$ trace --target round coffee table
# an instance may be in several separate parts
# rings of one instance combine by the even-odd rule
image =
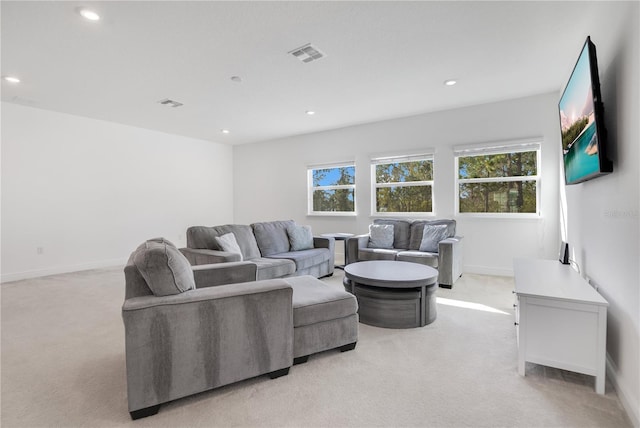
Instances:
[[[381,260],[359,262],[347,265],[344,270],[345,274],[344,282],[345,289],[355,295],[358,301],[360,321],[370,325],[387,328],[411,328],[424,326],[434,321],[436,317],[436,305],[434,293],[437,288],[438,271],[432,267],[410,262]]]

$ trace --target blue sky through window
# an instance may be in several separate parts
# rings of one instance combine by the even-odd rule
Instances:
[[[340,167],[324,169],[313,169],[313,180],[314,186],[325,186],[338,185],[343,170],[348,175],[351,177],[350,182],[341,184],[354,184],[355,174],[355,166],[350,166],[346,167]]]

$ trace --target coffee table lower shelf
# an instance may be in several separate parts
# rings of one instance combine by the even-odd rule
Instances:
[[[357,297],[359,308],[358,313],[360,322],[377,327],[401,329],[421,327],[431,323],[436,319],[436,303],[434,293],[437,287],[435,283],[431,285],[415,289],[393,289],[374,287],[359,284],[351,285],[352,281],[344,278],[345,289]],[[421,297],[424,289],[425,299]]]

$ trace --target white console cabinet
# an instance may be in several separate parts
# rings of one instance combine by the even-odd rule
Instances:
[[[525,363],[529,362],[595,376],[595,389],[598,394],[605,394],[606,318],[608,302],[595,290],[569,265],[564,265],[555,260],[515,259],[514,265],[516,304],[516,320],[518,351],[518,371],[521,376],[525,376]]]

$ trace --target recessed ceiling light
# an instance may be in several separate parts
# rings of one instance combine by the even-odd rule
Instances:
[[[10,76],[6,76],[5,75],[4,80],[12,83],[19,83],[20,81],[20,79],[16,77]]]
[[[456,84],[458,82],[455,80],[451,80],[453,79],[444,81],[444,85],[448,86],[452,86]]]
[[[316,112],[315,111],[311,111],[310,110],[306,111],[306,114],[309,115],[315,115]]]
[[[223,129],[220,131],[224,134],[228,134],[231,132],[227,129]]]
[[[83,9],[79,9],[79,14],[87,20],[96,21],[100,20],[100,16],[95,12],[89,9],[81,8]]]

